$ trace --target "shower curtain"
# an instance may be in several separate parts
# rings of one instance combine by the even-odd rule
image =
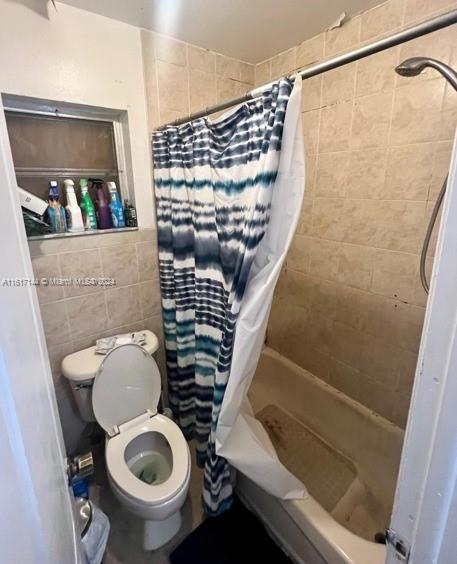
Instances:
[[[240,433],[248,439],[250,452],[243,471],[263,486],[265,474],[258,466],[267,464],[271,492],[282,497],[301,497],[304,492],[303,485],[281,465],[263,429],[256,425],[247,405],[241,409],[246,390],[260,353],[274,286],[297,220],[303,189],[303,149],[300,133],[300,110],[301,80],[296,80],[293,92],[291,80],[283,79],[272,85],[261,97],[244,104],[213,122],[203,117],[180,127],[172,126],[153,134],[154,176],[157,211],[160,273],[170,404],[176,419],[187,438],[197,439],[197,463],[204,468],[203,504],[206,514],[215,515],[229,507],[232,499],[232,478],[228,459],[238,468],[238,458],[247,445],[238,440]],[[258,318],[259,326],[253,333],[241,310]],[[293,181],[287,191],[287,178],[292,179],[291,169],[300,182]],[[276,192],[278,180],[282,201],[280,206]],[[224,428],[219,426],[221,410],[224,417]],[[269,234],[269,223],[277,231]],[[237,322],[241,319],[243,323],[241,332]]]

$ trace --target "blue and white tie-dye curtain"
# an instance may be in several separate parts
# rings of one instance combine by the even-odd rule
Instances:
[[[195,438],[197,443],[197,461],[204,469],[203,506],[207,514],[215,515],[229,507],[232,499],[231,471],[226,460],[216,455],[214,438],[220,409],[230,372],[236,323],[253,259],[268,226],[272,189],[277,175],[285,114],[292,87],[288,78],[276,83],[260,97],[241,106],[227,116],[213,122],[203,118],[179,127],[171,126],[153,135],[154,176],[157,212],[160,273],[170,404],[177,421],[187,438]]]

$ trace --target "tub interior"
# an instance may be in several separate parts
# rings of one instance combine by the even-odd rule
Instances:
[[[124,455],[125,460],[131,472],[141,481],[149,485],[159,485],[165,482],[171,475],[173,464],[172,450],[165,436],[158,432],[150,431],[136,437],[130,442],[125,450]]]
[[[376,533],[384,533],[389,525],[403,438],[403,431],[270,349],[265,348],[249,391],[249,398],[256,414],[269,436],[282,463],[303,482],[311,496],[343,526],[360,537],[374,542]]]

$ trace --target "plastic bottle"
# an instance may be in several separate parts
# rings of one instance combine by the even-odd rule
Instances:
[[[115,182],[109,181],[107,185],[109,193],[110,203],[110,208],[112,223],[114,228],[121,228],[125,227],[125,223],[124,212],[121,200],[119,195],[117,191]]]
[[[98,179],[94,179],[93,182],[96,187],[97,193],[97,198],[96,202],[97,206],[97,220],[99,229],[108,229],[112,227],[110,209],[106,198],[105,191],[103,187],[103,181]]]
[[[126,227],[137,227],[137,219],[136,210],[134,206],[126,199],[125,201],[124,199],[124,209],[125,223]]]
[[[74,182],[70,179],[66,179],[64,182],[66,192],[67,204],[66,208],[67,220],[67,227],[69,232],[79,232],[84,231],[84,227],[81,210],[77,202],[76,196],[74,188]]]
[[[95,207],[93,202],[88,191],[88,179],[83,178],[79,181],[81,192],[81,198],[80,205],[82,213],[84,226],[85,230],[92,230],[97,229],[97,224]]]
[[[50,181],[49,194],[47,213],[52,233],[64,233],[67,229],[66,217],[64,208],[61,205],[59,201],[59,191],[57,181]]]

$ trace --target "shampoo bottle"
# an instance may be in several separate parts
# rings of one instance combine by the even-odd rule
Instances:
[[[137,219],[136,210],[134,206],[126,199],[125,201],[124,199],[124,209],[125,223],[127,227],[137,227]]]
[[[97,213],[98,229],[108,229],[112,227],[110,209],[106,197],[103,185],[103,181],[98,179],[94,179],[93,182],[96,187],[97,193],[97,198],[96,202],[97,206]]]
[[[59,201],[59,191],[57,181],[50,181],[50,182],[47,213],[52,233],[64,233],[67,229],[65,210],[61,205]]]
[[[88,189],[88,180],[84,178],[80,179],[81,199],[80,205],[82,213],[84,226],[85,230],[92,230],[97,229],[97,224],[95,208],[94,204],[90,196]]]
[[[70,179],[66,179],[64,183],[66,191],[67,204],[66,208],[67,218],[67,226],[69,232],[79,232],[84,231],[84,227],[81,210],[77,202],[76,196],[74,188],[74,182]]]
[[[110,203],[110,209],[113,227],[118,228],[125,227],[125,223],[124,212],[121,200],[117,191],[115,182],[109,181],[107,185],[109,193]]]

